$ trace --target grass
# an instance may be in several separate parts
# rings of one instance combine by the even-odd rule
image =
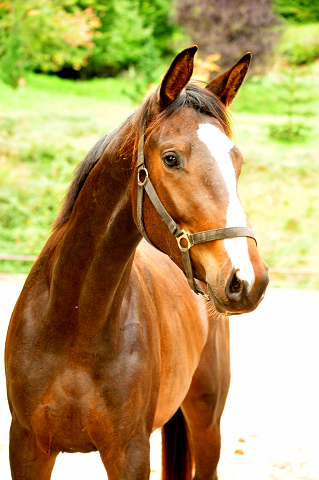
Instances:
[[[0,83],[0,253],[23,254],[38,254],[50,232],[50,226],[59,211],[62,199],[72,177],[73,170],[92,146],[101,136],[121,123],[131,112],[135,106],[132,100],[141,94],[126,78],[98,80],[87,82],[75,82],[39,75],[29,75],[25,88],[16,93]],[[259,251],[270,266],[309,269],[319,271],[319,234],[317,215],[319,207],[319,165],[317,157],[319,147],[318,114],[305,120],[312,128],[311,136],[301,143],[282,144],[268,138],[268,124],[284,122],[283,107],[278,99],[280,91],[280,80],[274,74],[265,78],[246,82],[234,103],[233,114],[236,126],[236,139],[245,156],[239,189],[242,202],[257,235]],[[290,277],[277,275],[273,280],[273,284],[319,288],[319,277],[305,275]],[[304,88],[313,93],[314,98],[312,106],[317,113],[319,105],[316,97],[318,65],[314,67],[304,78]],[[2,261],[0,265],[0,271],[26,273],[31,265],[27,263]]]
[[[238,142],[244,154],[245,162],[239,184],[239,191],[242,202],[258,238],[258,246],[263,257],[270,266],[304,269],[319,271],[319,234],[318,221],[319,199],[318,193],[319,173],[319,166],[317,155],[319,145],[318,136],[319,132],[317,126],[312,138],[305,142],[287,145],[270,140],[267,135],[267,126],[272,117],[268,115],[258,115],[236,114],[236,121],[238,128]],[[319,276],[286,277],[282,279],[277,276],[276,284],[282,283],[300,286],[319,287]]]
[[[114,79],[81,84],[52,77],[29,75],[26,88],[18,92],[14,92],[0,83],[0,229],[0,253],[23,254],[38,254],[50,232],[50,227],[60,208],[62,199],[72,178],[73,172],[76,166],[100,137],[123,121],[131,112],[133,108],[131,100],[121,92],[122,84],[117,85],[113,90]],[[0,271],[5,272],[17,272],[26,273],[30,267],[29,263],[4,261],[0,263]],[[107,100],[101,99],[104,94]],[[83,95],[88,91],[88,96]]]
[[[259,79],[255,79],[245,84],[234,103],[233,114],[237,127],[237,141],[243,152],[245,160],[239,186],[240,197],[258,238],[258,245],[263,257],[270,266],[316,271],[318,275],[273,275],[273,285],[319,288],[319,234],[318,222],[319,200],[319,164],[318,160],[319,140],[319,85],[317,81],[319,70],[319,62],[309,67],[301,67],[297,72],[298,86],[305,99],[304,105],[313,113],[307,117],[295,117],[296,123],[302,118],[302,123],[311,133],[305,138],[298,141],[279,142],[269,136],[269,125],[274,124],[280,126],[287,122],[285,95],[282,79],[284,74],[281,70]]]

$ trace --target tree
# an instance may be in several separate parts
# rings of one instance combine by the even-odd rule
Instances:
[[[303,121],[297,121],[295,117],[310,117],[315,115],[315,110],[311,107],[313,103],[313,96],[304,87],[304,79],[301,77],[298,78],[296,65],[291,65],[289,69],[282,72],[282,77],[277,89],[277,97],[279,105],[281,104],[283,112],[287,115],[287,122],[279,124],[271,124],[268,126],[269,130],[269,136],[275,140],[284,141],[300,141],[305,139],[310,133],[313,128]]]
[[[125,70],[132,68],[143,72],[148,81],[153,81],[154,72],[162,56],[175,54],[174,46],[172,47],[174,36],[180,30],[172,20],[171,16],[172,8],[172,0],[97,0],[91,2],[101,21],[101,25],[93,39],[95,47],[87,68],[83,69],[83,74],[87,76],[114,76]],[[83,8],[88,0],[78,0],[78,4]]]
[[[319,22],[319,2],[315,0],[275,0],[275,3],[277,10],[282,17],[290,21],[297,23],[302,23]]]
[[[20,78],[27,70],[58,71],[64,64],[71,64],[75,70],[86,64],[88,57],[91,53],[94,45],[92,41],[93,33],[100,23],[91,7],[84,10],[74,9],[69,13],[63,6],[73,6],[76,0],[66,0],[62,2],[58,0],[10,0],[0,2],[0,75],[3,81],[9,84],[13,87],[17,87]]]
[[[276,14],[272,12],[272,0],[196,0],[176,0],[177,23],[183,26],[192,39],[198,46],[200,56],[206,56],[213,53],[221,53],[221,58],[218,64],[223,68],[228,68],[235,62],[247,51],[251,51],[254,59],[253,66],[254,70],[262,70],[269,55],[277,40],[276,28],[280,23]]]
[[[150,50],[155,50],[152,34],[152,27],[145,28],[139,10],[139,0],[109,0],[102,5],[99,9],[98,14],[101,21],[101,26],[94,36],[95,47],[86,70],[89,76],[95,75],[104,76],[114,76],[122,70],[139,63],[144,56],[150,53]],[[153,51],[154,57],[157,57],[157,52]]]
[[[13,86],[17,85],[20,77],[28,70],[44,72],[58,72],[62,76],[80,77],[105,76],[115,76],[125,70],[142,72],[147,81],[153,81],[156,77],[155,72],[162,56],[175,54],[175,40],[182,32],[172,19],[172,0],[4,0],[0,1],[0,74],[2,79]]]
[[[180,37],[181,33],[181,30],[174,21],[174,11],[173,4],[174,0],[140,0],[140,12],[143,19],[143,22],[146,27],[152,26],[155,47],[158,49],[161,56],[167,56],[171,57],[177,53],[174,44],[175,39]]]

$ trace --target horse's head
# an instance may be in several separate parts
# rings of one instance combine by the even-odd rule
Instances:
[[[147,174],[161,203],[177,225],[176,240],[159,214],[160,208],[149,189],[141,202],[143,209],[139,226],[154,245],[169,255],[183,270],[187,269],[187,259],[182,262],[180,246],[189,256],[191,273],[187,276],[193,276],[206,283],[208,292],[218,311],[228,314],[244,313],[253,310],[263,297],[268,281],[267,265],[259,256],[253,234],[237,194],[237,183],[242,164],[242,155],[239,149],[231,140],[231,130],[226,107],[231,103],[245,77],[250,61],[250,53],[246,55],[231,68],[207,84],[205,89],[188,83],[193,72],[193,58],[197,48],[192,47],[180,53],[174,60],[164,78],[160,87],[150,100],[145,114],[146,130],[144,150],[140,148],[140,162],[139,184],[143,185]],[[213,240],[205,232],[217,229],[217,238],[221,231],[221,239]],[[194,242],[197,232],[203,232],[204,242]],[[182,238],[180,229],[190,234]]]

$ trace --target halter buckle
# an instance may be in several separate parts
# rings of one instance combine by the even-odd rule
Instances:
[[[189,250],[193,244],[191,242],[189,237],[189,233],[184,230],[180,230],[182,231],[182,234],[176,238],[179,249],[183,252],[185,252]],[[187,242],[187,246],[183,246],[181,242],[183,241],[183,240]]]
[[[142,187],[145,185],[148,179],[148,171],[145,166],[146,165],[142,165],[138,170],[137,177],[138,185]],[[140,177],[141,172],[143,174],[144,172],[145,176],[143,180]]]

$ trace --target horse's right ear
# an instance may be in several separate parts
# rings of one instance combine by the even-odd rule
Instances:
[[[192,75],[194,66],[194,56],[197,50],[197,45],[188,48],[179,53],[175,58],[164,77],[159,90],[159,103],[161,108],[165,108],[171,104],[181,93],[189,81]]]

